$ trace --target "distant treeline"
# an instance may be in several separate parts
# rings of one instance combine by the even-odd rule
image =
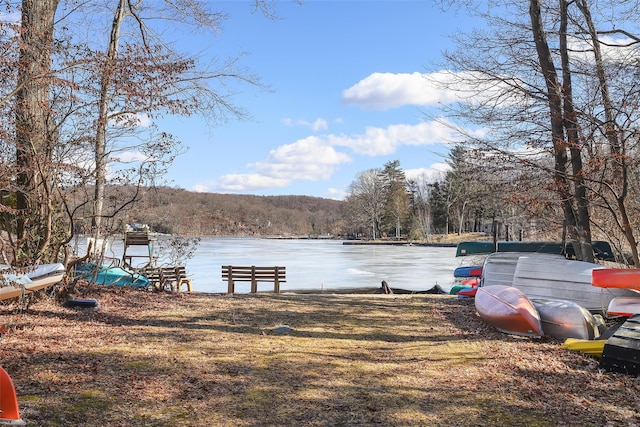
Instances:
[[[344,203],[336,200],[307,196],[265,196],[190,192],[186,190],[166,187],[161,187],[148,190],[131,208],[118,214],[113,220],[113,229],[122,228],[126,224],[139,223],[148,225],[152,231],[187,236],[221,235],[248,236],[259,235],[263,236],[276,235],[316,236],[339,235],[345,229],[342,212]],[[121,197],[125,200],[128,195],[120,188],[116,191],[108,191],[111,200]]]

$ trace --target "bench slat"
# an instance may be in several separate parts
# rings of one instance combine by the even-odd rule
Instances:
[[[234,280],[249,279],[253,278],[253,277],[257,278],[261,278],[265,280],[271,278],[275,278],[276,274],[260,273],[253,274],[249,273],[239,273],[234,272],[231,276]],[[284,278],[285,274],[278,273],[277,277]],[[223,274],[223,278],[227,278],[231,275],[227,274]]]

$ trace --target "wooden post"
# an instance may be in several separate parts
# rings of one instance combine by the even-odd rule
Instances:
[[[257,287],[256,270],[255,272],[256,268],[257,267],[253,266],[251,268],[251,293],[257,293]]]
[[[232,266],[230,265],[226,268],[228,268],[228,292],[229,294],[233,294],[234,292],[234,283],[233,279]]]
[[[279,293],[280,289],[279,278],[279,268],[277,265],[275,268],[274,293]]]

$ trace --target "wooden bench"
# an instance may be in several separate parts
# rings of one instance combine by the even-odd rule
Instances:
[[[152,268],[144,270],[144,276],[149,279],[154,289],[158,291],[168,290],[180,292],[183,285],[186,285],[188,293],[192,291],[192,284],[191,280],[187,278],[186,269],[183,265],[178,267],[156,268]]]
[[[273,267],[239,266],[222,266],[222,279],[228,282],[228,293],[233,294],[235,290],[235,282],[251,282],[251,293],[257,293],[257,282],[274,282],[274,293],[280,293],[280,283],[286,282],[285,278],[286,274],[286,268],[277,266]]]

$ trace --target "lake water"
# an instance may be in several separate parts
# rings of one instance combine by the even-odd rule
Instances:
[[[397,246],[379,245],[343,245],[341,240],[296,240],[241,238],[202,238],[194,257],[186,261],[187,272],[193,283],[194,291],[219,293],[227,291],[227,283],[221,279],[221,265],[286,266],[286,283],[281,284],[281,291],[304,289],[327,290],[342,288],[379,287],[384,279],[391,287],[417,291],[430,289],[436,284],[448,291],[454,283],[453,270],[462,264],[461,259],[455,257],[456,247]],[[115,239],[111,244],[111,255],[117,258],[122,257],[122,239]],[[236,293],[249,293],[250,283],[236,283]],[[258,291],[268,291],[273,289],[272,283],[258,283]],[[77,253],[83,254],[81,247]]]

